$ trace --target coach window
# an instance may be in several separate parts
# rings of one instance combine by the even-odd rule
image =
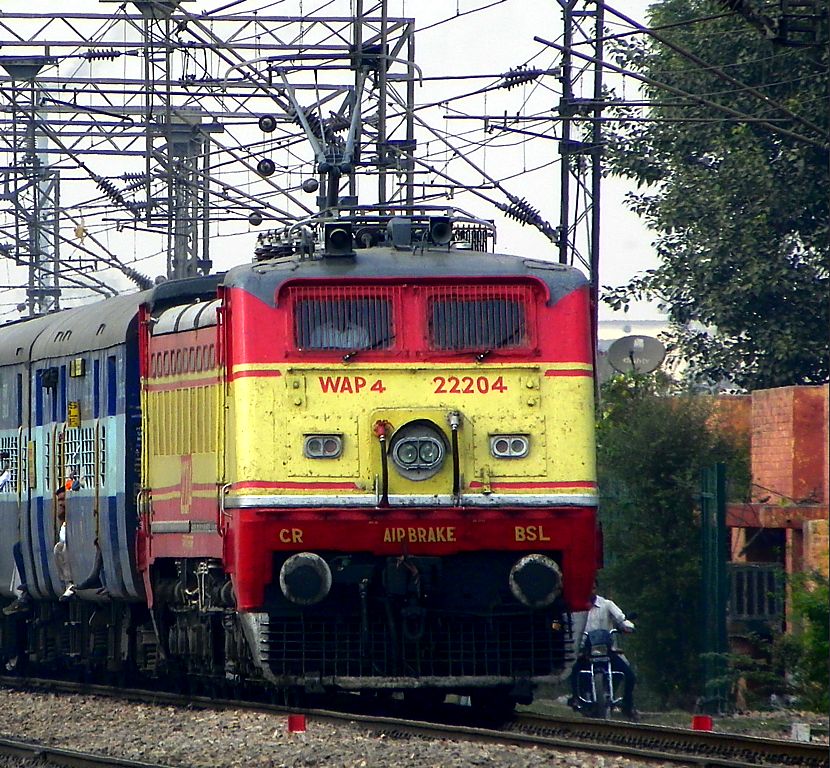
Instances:
[[[17,396],[17,418],[16,422],[18,426],[23,426],[23,378],[22,374],[17,374],[16,378],[17,384],[16,394]]]
[[[61,365],[59,369],[59,382],[60,404],[60,420],[64,421],[67,417],[67,373],[65,365]],[[67,332],[67,337],[70,333],[72,332]]]
[[[100,417],[101,409],[101,373],[100,361],[97,357],[93,361],[93,417],[96,419]]]
[[[106,407],[108,416],[115,416],[117,409],[117,394],[118,388],[117,361],[115,356],[108,356],[106,363],[106,372],[107,400]]]
[[[5,421],[10,420],[12,407],[15,400],[14,394],[12,390],[14,380],[10,377],[5,379],[0,376],[0,420]]]

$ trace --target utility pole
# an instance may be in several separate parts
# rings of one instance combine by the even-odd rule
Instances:
[[[559,0],[563,13],[564,28],[561,73],[562,93],[559,104],[559,114],[561,129],[559,152],[561,160],[560,173],[560,219],[558,236],[559,262],[565,264],[570,263],[570,192],[571,162],[571,118],[573,114],[573,94],[571,50],[573,43],[574,11],[577,0]]]
[[[729,593],[726,564],[727,551],[726,506],[726,471],[723,463],[702,469],[701,479],[702,607],[703,711],[719,713],[725,709],[727,695],[724,680],[728,643],[726,616]]]
[[[589,265],[591,293],[591,320],[592,350],[594,370],[597,366],[598,344],[599,278],[601,215],[601,189],[603,150],[602,119],[604,94],[603,89],[604,15],[604,0],[596,0],[595,17],[594,65],[593,90],[593,108],[591,132],[591,226],[589,249]],[[598,386],[598,377],[595,377],[596,386]]]
[[[603,153],[602,118],[604,96],[603,91],[603,72],[604,0],[587,1],[585,10],[577,10],[577,0],[559,0],[563,15],[564,30],[563,34],[561,75],[562,91],[559,107],[561,129],[560,148],[561,163],[560,176],[560,221],[558,231],[559,263],[573,263],[574,259],[577,221],[572,219],[571,178],[576,177],[577,187],[585,187],[589,190],[584,208],[589,212],[588,255],[586,262],[589,271],[590,287],[592,352],[596,364],[598,332],[602,157]],[[590,100],[575,98],[573,65],[571,53],[579,20],[594,17],[593,54],[593,95]],[[590,142],[576,140],[571,137],[576,120],[580,118],[590,118]],[[578,177],[584,175],[585,163],[590,158],[591,174],[589,187]]]

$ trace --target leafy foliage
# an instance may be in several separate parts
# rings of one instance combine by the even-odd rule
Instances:
[[[716,382],[725,378],[747,389],[828,381],[828,315],[830,311],[830,192],[828,114],[828,46],[798,49],[778,46],[715,0],[662,0],[651,7],[651,23],[665,39],[712,65],[708,68],[694,63],[661,42],[621,43],[614,55],[628,68],[652,79],[645,89],[654,122],[627,122],[608,138],[606,160],[613,174],[635,180],[641,191],[629,197],[630,206],[657,232],[656,248],[662,265],[637,276],[628,285],[605,289],[604,300],[614,308],[626,308],[632,299],[656,298],[671,319],[670,351],[685,358],[698,378]],[[718,76],[719,72],[755,88],[757,94]],[[662,89],[662,83],[676,88],[674,93]],[[695,97],[706,98],[711,105],[701,104]]]
[[[793,615],[799,625],[795,634],[789,638],[786,644],[796,692],[803,707],[819,712],[827,712],[830,706],[830,585],[826,576],[815,574],[795,576],[792,586],[792,599]]]
[[[732,445],[710,427],[710,410],[706,399],[671,393],[669,384],[658,376],[616,376],[605,385],[598,429],[598,454],[602,503],[600,511],[605,537],[606,567],[601,577],[602,585],[613,585],[612,596],[625,611],[639,613],[638,632],[626,640],[626,647],[634,660],[641,682],[663,705],[690,705],[700,689],[701,548],[698,506],[701,468],[720,460],[740,464],[746,459],[740,448]]]

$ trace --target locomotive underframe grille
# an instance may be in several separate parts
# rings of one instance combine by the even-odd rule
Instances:
[[[359,678],[368,688],[373,678],[377,684],[387,680],[391,688],[402,679],[429,680],[440,685],[483,684],[488,681],[539,678],[549,678],[563,671],[571,642],[568,623],[564,623],[562,632],[554,632],[550,624],[563,618],[549,611],[522,615],[460,616],[429,614],[425,619],[421,636],[392,638],[388,624],[379,617],[362,630],[359,617],[339,617],[330,619],[302,616],[290,617],[261,615],[257,640],[260,660],[271,676],[284,681],[318,679],[336,684],[347,679]]]

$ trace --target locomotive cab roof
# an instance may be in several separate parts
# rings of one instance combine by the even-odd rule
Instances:
[[[494,230],[490,223],[468,217],[387,215],[383,216],[353,216],[331,219],[321,219],[299,228],[295,225],[287,230],[260,234],[254,263],[230,269],[224,280],[225,287],[240,287],[272,305],[282,284],[298,279],[345,280],[363,281],[375,278],[391,279],[484,280],[532,277],[546,285],[551,303],[588,282],[578,269],[554,262],[512,255],[494,253],[483,249],[490,241]]]

